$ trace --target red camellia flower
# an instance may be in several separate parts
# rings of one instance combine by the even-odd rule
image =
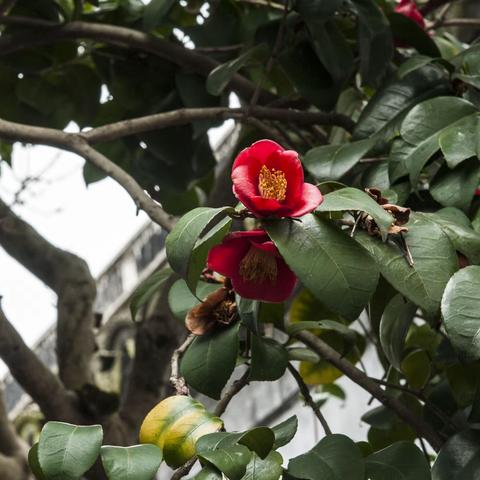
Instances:
[[[234,290],[241,296],[246,298],[270,302],[281,302],[288,298],[292,292],[296,282],[296,276],[289,268],[264,230],[234,232],[226,236],[221,244],[212,248],[209,253],[207,263],[209,268],[225,276],[230,278]]]
[[[415,22],[423,29],[425,29],[425,23],[424,18],[422,14],[418,9],[415,1],[411,0],[400,0],[400,2],[395,8],[395,12],[404,15],[409,18]]]
[[[297,153],[293,151],[285,150],[278,144],[270,140],[260,140],[243,150],[237,157],[233,165],[232,171],[233,191],[237,198],[255,215],[260,218],[271,217],[300,217],[312,211],[322,202],[323,198],[319,190],[314,185],[304,182],[304,175],[302,166]]]

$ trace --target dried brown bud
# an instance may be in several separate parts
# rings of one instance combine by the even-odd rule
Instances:
[[[188,312],[185,321],[186,328],[192,333],[196,335],[203,335],[211,331],[219,324],[228,325],[234,320],[237,310],[235,302],[232,297],[231,290],[225,287],[221,287],[207,296],[203,301]]]
[[[376,188],[367,188],[366,191],[382,208],[393,216],[394,220],[393,224],[388,228],[388,233],[393,235],[408,232],[408,228],[403,225],[408,223],[411,211],[410,209],[389,203],[387,198],[383,197],[380,190]],[[375,236],[380,234],[378,226],[372,217],[367,216],[365,220],[365,224],[367,231],[370,235]]]

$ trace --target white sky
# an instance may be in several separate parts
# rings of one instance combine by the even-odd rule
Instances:
[[[99,274],[135,233],[149,219],[142,211],[137,215],[135,206],[129,195],[114,180],[106,179],[86,187],[82,175],[84,160],[75,155],[47,147],[23,147],[17,144],[14,149],[12,170],[3,161],[0,176],[0,197],[8,203],[12,202],[13,196],[19,189],[22,181],[25,177],[43,173],[41,182],[32,184],[20,198],[25,204],[15,206],[14,211],[28,222],[53,244],[76,254],[86,260],[94,276]],[[55,295],[24,268],[14,260],[0,247],[0,295],[5,313],[29,345],[33,344],[55,320]],[[231,128],[233,121],[227,121],[224,125],[209,131],[212,145],[217,144],[227,128]]]
[[[79,255],[87,261],[94,275],[101,271],[141,225],[146,222],[146,215],[141,212],[138,216],[133,202],[120,186],[109,178],[86,187],[82,175],[83,160],[77,156],[46,147],[25,148],[17,145],[14,152],[13,170],[2,167],[0,178],[0,195],[4,201],[11,202],[12,196],[19,188],[21,180],[47,169],[42,182],[31,185],[22,197],[25,204],[13,209],[50,241],[56,245]],[[27,342],[31,345],[55,320],[55,295],[38,280],[0,248],[0,293],[3,297],[2,303],[5,313]]]

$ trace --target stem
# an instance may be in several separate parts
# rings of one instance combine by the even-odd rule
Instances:
[[[170,382],[174,388],[177,395],[189,395],[189,390],[184,378],[180,375],[179,364],[180,360],[185,352],[195,339],[195,335],[191,334],[186,339],[173,353],[171,360],[171,371]]]
[[[418,434],[425,438],[431,445],[435,451],[439,451],[444,441],[432,427],[422,419],[418,417],[396,398],[390,396],[365,374],[349,362],[342,358],[340,354],[322,340],[311,333],[312,332],[303,331],[296,334],[295,336],[315,352],[338,369],[358,385],[363,388],[384,405],[392,410],[404,421],[414,428]]]
[[[320,422],[324,430],[326,435],[331,435],[332,432],[325,418],[321,412],[318,406],[313,399],[311,395],[308,387],[305,383],[297,370],[293,366],[291,363],[288,363],[287,368],[295,380],[305,401],[310,407]]]

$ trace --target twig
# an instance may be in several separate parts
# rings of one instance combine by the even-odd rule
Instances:
[[[331,435],[332,432],[325,418],[321,412],[318,406],[313,399],[311,395],[308,387],[305,383],[297,370],[293,366],[291,363],[288,363],[287,368],[295,380],[303,397],[304,397],[305,401],[310,407],[320,422],[324,430],[326,435]]]
[[[408,245],[402,232],[400,232],[399,235],[401,245],[404,251],[405,256],[408,263],[410,267],[414,267],[414,261],[410,250]]]
[[[186,339],[173,353],[171,359],[171,371],[170,382],[175,390],[177,395],[189,395],[189,390],[184,378],[180,375],[179,364],[181,358],[189,346],[191,345],[195,338],[195,335],[191,334]]]
[[[224,413],[230,402],[249,382],[250,373],[250,369],[247,369],[245,373],[239,379],[235,381],[225,393],[221,399],[217,404],[213,412],[215,416],[220,416]],[[181,467],[175,471],[170,480],[178,480],[188,474],[196,462],[198,458],[196,456],[192,458]]]
[[[445,20],[437,24],[432,25],[428,30],[431,30],[448,27],[480,27],[480,19],[470,18],[452,18],[454,19]]]
[[[384,390],[360,370],[346,360],[335,350],[322,340],[311,333],[303,330],[295,335],[301,341],[324,359],[337,368],[358,385],[368,392],[388,408],[394,411],[399,417],[413,428],[431,444],[435,451],[439,451],[444,441],[432,427],[421,418],[418,417],[399,400],[396,398],[387,394]]]

